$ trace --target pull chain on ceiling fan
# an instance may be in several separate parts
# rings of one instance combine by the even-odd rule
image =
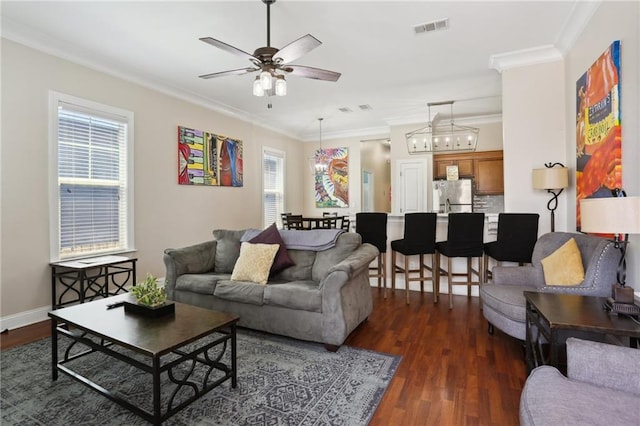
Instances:
[[[260,71],[253,84],[253,95],[258,96],[284,96],[287,92],[285,75],[292,75],[301,77],[336,82],[342,74],[337,72],[305,66],[288,64],[323,44],[317,39],[308,34],[288,44],[281,49],[271,47],[270,40],[270,6],[277,0],[261,0],[267,7],[267,46],[258,48],[251,54],[218,40],[208,37],[199,38],[204,42],[231,53],[249,60],[254,66],[243,68],[201,75],[199,77],[205,79],[215,78],[230,75],[240,75]]]

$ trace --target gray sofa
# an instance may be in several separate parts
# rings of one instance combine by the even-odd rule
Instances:
[[[523,291],[531,291],[585,295],[590,296],[611,296],[611,287],[616,281],[616,273],[620,255],[619,250],[615,249],[613,243],[605,239],[578,233],[552,232],[541,236],[535,244],[531,266],[495,267],[492,272],[493,276],[492,282],[482,286],[480,292],[483,314],[489,323],[490,333],[494,326],[511,336],[521,340],[526,339],[526,302]],[[569,240],[574,237],[581,254],[585,275],[583,282],[576,286],[552,286],[546,284],[541,260],[549,255]]]
[[[180,249],[167,249],[164,253],[164,261],[166,268],[166,291],[171,300],[236,314],[240,317],[238,325],[250,328],[310,341],[323,343],[328,350],[337,350],[351,332],[371,314],[373,305],[368,275],[368,265],[378,255],[378,250],[370,244],[362,244],[360,235],[355,233],[342,233],[337,237],[334,247],[320,251],[289,249],[288,254],[295,264],[269,278],[267,285],[230,280],[232,269],[239,255],[241,239],[245,231],[227,231],[219,230],[213,232],[216,239]],[[290,232],[322,232],[318,231],[285,231]]]
[[[520,408],[520,422],[521,426],[592,425],[637,425],[640,421],[640,350],[632,348],[570,338],[567,341],[567,378],[554,367],[542,366],[533,370],[526,381],[521,395]]]

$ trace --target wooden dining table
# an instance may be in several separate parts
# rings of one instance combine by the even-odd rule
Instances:
[[[341,215],[343,216],[302,216],[303,226],[306,229],[323,228],[327,228],[331,227],[334,228],[338,227],[338,221],[341,221],[348,216]],[[333,226],[329,226],[332,224],[333,222]]]

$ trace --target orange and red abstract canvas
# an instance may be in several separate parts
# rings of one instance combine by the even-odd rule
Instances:
[[[614,41],[609,47],[576,82],[576,154],[577,158],[576,177],[576,228],[580,231],[580,200],[586,198],[595,198],[611,196],[611,189],[622,188],[621,122],[620,109],[620,41]]]
[[[184,185],[198,185],[243,187],[243,150],[242,141],[204,131],[178,126],[178,183]]]

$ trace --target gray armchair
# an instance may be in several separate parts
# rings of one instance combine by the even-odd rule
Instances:
[[[494,267],[493,272],[493,281],[481,286],[480,293],[484,316],[489,323],[489,331],[492,332],[494,326],[511,336],[521,340],[525,340],[526,301],[522,292],[531,291],[598,296],[610,296],[611,287],[616,281],[616,275],[620,254],[612,242],[602,238],[576,233],[553,232],[541,236],[535,244],[531,265],[512,267]],[[552,253],[570,239],[574,238],[580,250],[585,274],[584,281],[576,286],[554,286],[546,285],[541,260]]]
[[[640,420],[640,350],[632,348],[571,338],[567,340],[567,378],[554,367],[542,366],[533,370],[525,382],[520,401],[520,422],[521,426],[562,425],[637,425]]]

